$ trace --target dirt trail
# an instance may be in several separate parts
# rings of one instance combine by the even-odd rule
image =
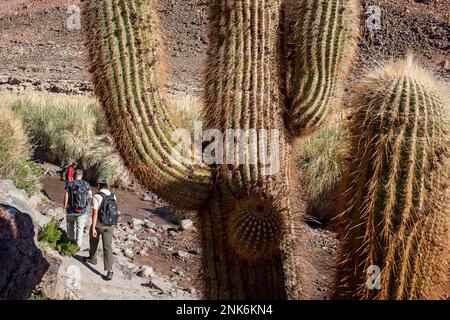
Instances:
[[[84,263],[82,257],[88,256],[89,240],[88,231],[91,224],[90,216],[87,222],[81,251],[73,257],[64,257],[60,282],[67,283],[66,277],[70,274],[70,268],[80,269],[81,279],[80,289],[72,290],[71,295],[77,299],[172,299],[197,298],[192,292],[199,293],[201,288],[200,274],[201,276],[200,245],[195,229],[181,233],[176,225],[168,220],[161,212],[160,205],[149,201],[143,201],[139,195],[125,190],[112,189],[118,199],[121,216],[119,223],[116,229],[113,243],[115,276],[113,282],[107,282],[102,279],[104,275],[101,252],[101,244],[99,248],[99,264],[95,266]],[[174,290],[167,296],[149,288],[149,281],[136,275],[143,266],[153,268],[157,274],[175,281]],[[64,192],[64,182],[60,181],[54,173],[50,176],[46,176],[44,182],[44,189],[54,208],[62,208]],[[139,219],[147,221],[153,226],[151,230],[143,228],[134,229],[132,223],[133,219]],[[59,226],[65,230],[65,222],[64,215],[59,215]],[[134,253],[132,258],[124,257],[125,249],[129,249]],[[188,253],[188,257],[179,258],[179,251]],[[149,245],[150,239],[157,242]],[[93,192],[97,191],[94,187]]]

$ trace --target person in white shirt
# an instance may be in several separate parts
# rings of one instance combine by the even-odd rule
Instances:
[[[92,224],[90,232],[90,244],[89,257],[85,260],[92,264],[97,265],[97,260],[96,255],[100,237],[102,238],[104,265],[104,270],[107,271],[106,280],[112,280],[113,274],[113,255],[112,244],[114,229],[114,225],[117,221],[112,224],[105,224],[101,222],[102,210],[106,210],[104,204],[105,199],[115,199],[116,210],[117,208],[117,198],[109,189],[107,181],[103,178],[98,178],[98,186],[99,192],[93,196],[93,205]]]

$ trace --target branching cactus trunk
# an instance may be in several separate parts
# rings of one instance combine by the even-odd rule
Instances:
[[[210,0],[209,46],[205,80],[204,130],[210,129],[206,137],[212,143],[203,150],[196,149],[194,154],[211,151],[211,157],[201,163],[188,164],[172,153],[177,146],[171,139],[178,126],[183,127],[170,113],[160,82],[162,76],[159,59],[161,52],[155,0],[88,0],[83,9],[83,22],[93,83],[106,115],[118,148],[127,165],[144,186],[152,190],[168,202],[178,207],[198,210],[203,239],[206,297],[216,299],[288,299],[308,298],[308,284],[314,280],[306,277],[308,258],[301,248],[302,206],[299,202],[297,182],[292,150],[296,138],[325,122],[330,107],[338,101],[340,84],[347,74],[354,55],[359,24],[357,17],[358,1],[342,0],[318,0],[298,1],[299,8],[307,6],[308,10],[300,9],[298,15],[299,23],[294,26],[286,26],[284,10],[294,10],[289,1],[275,0]],[[300,38],[313,42],[308,46],[298,46],[294,53],[293,77],[287,76],[285,65],[289,63],[285,47],[287,35],[282,30],[296,30]],[[322,14],[317,22],[313,13],[317,8]],[[320,51],[320,59],[311,59],[316,51]],[[306,97],[302,97],[302,90],[310,90]],[[311,121],[305,121],[305,111]]]
[[[353,159],[350,164],[340,205],[342,213],[338,220],[342,223],[340,232],[343,239],[343,246],[338,269],[335,293],[336,298],[371,299],[425,299],[446,298],[448,287],[447,278],[449,195],[448,149],[449,145],[447,115],[449,103],[438,82],[410,58],[393,63],[372,73],[355,88],[355,96],[352,104],[355,109],[351,122]]]

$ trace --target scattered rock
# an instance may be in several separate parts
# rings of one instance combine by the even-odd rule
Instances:
[[[144,278],[148,278],[149,279],[154,275],[154,271],[152,267],[145,266],[144,265],[138,274],[138,275]]]
[[[8,79],[7,84],[12,85],[19,85],[23,82],[21,80],[16,78],[11,77],[9,78]]]
[[[444,59],[440,64],[440,68],[441,66],[444,70],[448,71],[446,70],[450,70],[450,58],[446,58],[448,59]]]
[[[174,237],[178,236],[178,232],[177,232],[173,230],[169,231],[169,236]]]
[[[189,257],[189,253],[186,252],[181,250],[179,250],[176,252],[176,256],[183,259]]]
[[[184,290],[193,295],[194,295],[198,292],[197,291],[195,288],[188,288]]]
[[[201,249],[199,248],[191,248],[193,249],[189,249],[188,252],[189,253],[194,255],[198,255],[201,254]]]
[[[132,234],[128,234],[126,237],[127,241],[136,242],[140,241],[139,240],[136,236]]]
[[[144,195],[142,199],[144,201],[149,201],[154,202],[158,200],[158,198],[155,194],[151,193],[148,193]]]
[[[19,211],[28,214],[31,218],[33,222],[35,234],[50,221],[50,218],[43,215],[39,212],[34,209],[29,203],[29,198],[25,191],[16,188],[12,181],[8,180],[0,180],[0,204],[1,204],[15,208]]]
[[[163,277],[155,276],[156,275],[152,276],[150,282],[150,286],[160,291],[165,294],[169,294],[170,293],[172,288],[172,284],[168,280],[161,278]]]
[[[189,230],[193,228],[193,224],[192,220],[188,219],[184,219],[186,220],[181,220],[180,223],[180,229],[183,230]]]
[[[144,220],[145,224],[144,224],[146,228],[151,229],[156,229],[157,227],[157,225],[153,222],[149,220],[146,219]]]
[[[131,222],[131,226],[136,229],[138,227],[140,227],[144,225],[145,223],[144,221],[136,218],[132,218],[130,222]]]
[[[166,225],[162,225],[160,226],[163,231],[168,231],[169,229],[173,229],[172,228],[170,225],[164,224]]]
[[[130,248],[126,248],[124,251],[124,255],[129,258],[132,259],[134,256],[133,252]]]
[[[47,297],[52,300],[65,299],[65,292],[64,287],[61,283],[62,278],[59,276],[62,272],[61,268],[62,264],[62,258],[60,254],[56,251],[52,249],[48,247],[42,252],[45,258],[49,264],[49,268],[42,279],[38,286],[39,290]]]
[[[147,250],[146,249],[142,249],[137,253],[141,256],[148,256]]]

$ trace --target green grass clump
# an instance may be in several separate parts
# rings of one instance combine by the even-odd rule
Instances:
[[[50,222],[41,229],[38,235],[38,241],[46,245],[52,249],[57,250],[60,254],[65,255],[72,255],[78,252],[79,248],[76,242],[67,239],[63,236],[63,232],[58,228],[56,219],[52,218]]]
[[[33,292],[28,298],[27,300],[39,300],[37,301],[51,300],[41,292]]]
[[[334,209],[334,205],[345,166],[345,161],[347,154],[348,147],[346,141],[347,134],[345,129],[341,123],[337,122],[299,141],[297,149],[299,174],[303,195],[303,199],[306,203],[306,213],[311,219],[324,224],[328,223],[332,217]]]
[[[68,241],[63,241],[59,242],[56,246],[56,250],[61,254],[67,256],[73,255],[79,251],[79,248],[75,241],[74,241],[66,240]]]
[[[57,222],[56,219],[52,218],[52,220],[40,230],[38,236],[38,240],[39,242],[47,244],[50,248],[55,249],[59,240],[61,239],[62,233],[57,226]]]
[[[35,163],[31,161],[25,161],[20,164],[17,169],[12,180],[17,188],[22,189],[30,195],[35,193],[41,190],[43,186],[43,176],[41,168]]]

